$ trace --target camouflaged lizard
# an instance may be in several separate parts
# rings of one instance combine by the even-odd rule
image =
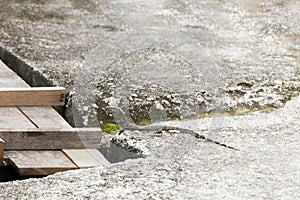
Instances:
[[[172,134],[182,133],[183,134],[188,134],[198,139],[204,140],[204,141],[216,144],[227,148],[239,151],[239,149],[233,147],[220,142],[216,141],[198,133],[194,131],[188,129],[171,126],[149,126],[147,127],[135,126],[130,128],[126,128],[123,130],[132,130],[130,131],[137,130],[152,131],[156,131],[156,133],[161,133],[164,131],[165,131]]]

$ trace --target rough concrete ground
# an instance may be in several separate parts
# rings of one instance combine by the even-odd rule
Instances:
[[[33,179],[0,184],[0,198],[5,199],[296,199],[300,198],[299,188],[300,182],[299,138],[300,98],[296,98],[289,102],[286,107],[271,113],[262,113],[258,112],[243,116],[215,118],[190,121],[168,123],[173,125],[187,127],[191,126],[212,138],[226,143],[239,149],[240,151],[232,150],[215,144],[202,142],[189,135],[176,133],[163,133],[159,135],[152,132],[143,133],[126,131],[128,141],[148,155],[147,159],[137,159],[115,164],[105,168],[98,168],[61,173],[41,179]],[[220,126],[210,129],[212,123],[219,122]]]
[[[61,198],[76,199],[114,199],[118,198],[127,199],[139,198],[148,199],[299,199],[299,124],[299,55],[300,47],[299,0],[264,0],[257,2],[247,0],[236,0],[222,1],[212,0],[198,1],[194,0],[134,1],[128,0],[96,1],[58,0],[12,1],[0,1],[0,28],[1,58],[8,63],[19,64],[8,56],[7,51],[11,52],[32,69],[20,73],[31,85],[48,84],[66,86],[71,91],[72,99],[67,110],[68,119],[75,118],[75,125],[98,126],[99,123],[116,122],[126,127],[134,122],[139,124],[174,119],[185,119],[185,121],[163,122],[194,130],[199,130],[211,138],[235,147],[241,151],[231,150],[215,144],[199,141],[188,135],[179,133],[158,135],[153,132],[126,131],[126,135],[117,136],[127,138],[134,145],[149,156],[145,159],[133,160],[113,165],[109,168],[82,170],[58,174],[47,178],[0,184],[1,198],[10,199],[57,199]],[[235,116],[241,113],[249,113],[241,116]]]
[[[120,110],[124,115],[117,123],[126,117],[139,124],[163,120],[191,118],[213,113],[242,113],[254,110],[279,108],[292,97],[299,94],[299,32],[298,15],[299,1],[263,1],[257,2],[236,0],[226,1],[207,0],[203,1],[166,0],[162,1],[124,1],[116,0],[110,1],[92,0],[83,2],[75,0],[31,1],[25,2],[14,0],[9,2],[1,1],[1,18],[0,38],[1,46],[27,63],[34,72],[26,71],[22,76],[33,85],[42,85],[38,75],[46,78],[47,84],[66,86],[71,91],[73,103],[69,102],[67,113],[70,122],[73,116],[77,126],[97,126],[102,123],[115,122]],[[11,59],[2,52],[3,59],[11,63]],[[157,116],[150,111],[161,113]]]

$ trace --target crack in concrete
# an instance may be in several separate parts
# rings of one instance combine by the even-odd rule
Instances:
[[[160,132],[165,131],[169,133],[182,133],[189,134],[193,136],[198,139],[201,139],[207,142],[213,143],[219,145],[233,150],[240,151],[240,150],[236,148],[220,142],[209,138],[206,136],[198,133],[189,129],[179,128],[180,127],[166,126],[162,126]]]

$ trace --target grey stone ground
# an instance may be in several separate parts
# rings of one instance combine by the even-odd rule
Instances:
[[[74,113],[76,126],[94,126],[100,123],[117,122],[125,127],[129,124],[161,121],[167,119],[182,119],[161,123],[195,130],[211,138],[239,149],[235,151],[218,145],[202,141],[183,133],[167,133],[157,134],[152,131],[128,131],[115,137],[126,139],[130,145],[142,150],[147,158],[118,163],[106,168],[100,168],[61,173],[46,178],[0,184],[0,198],[7,199],[191,199],[300,199],[299,116],[299,89],[300,85],[299,54],[300,48],[299,1],[264,0],[257,2],[246,0],[219,1],[215,0],[196,1],[164,0],[143,1],[117,0],[107,1],[49,0],[13,1],[0,1],[0,45],[33,68],[34,73],[23,73],[23,77],[35,86],[42,83],[31,79],[31,74],[37,74],[46,78],[51,84],[65,86],[72,92],[72,102],[68,106],[68,120]],[[7,58],[5,53],[1,49],[1,57]]]
[[[114,164],[109,167],[74,171],[58,174],[41,179],[34,179],[0,184],[1,198],[6,199],[300,199],[299,189],[300,181],[299,137],[300,99],[296,98],[289,102],[286,107],[271,113],[255,113],[244,116],[224,117],[222,127],[216,128],[209,133],[207,129],[213,120],[207,119],[192,121],[175,122],[171,125],[197,128],[210,137],[239,149],[240,151],[233,150],[214,144],[203,142],[187,134],[175,134],[163,133],[159,135],[150,132],[142,134],[138,131],[125,133],[129,143],[138,148],[149,156],[145,159],[129,160],[123,163]]]

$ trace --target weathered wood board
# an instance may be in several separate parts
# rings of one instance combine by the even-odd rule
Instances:
[[[13,106],[63,106],[65,103],[65,92],[66,92],[65,88],[59,87],[37,87],[35,88],[0,88],[0,106],[4,107]]]
[[[4,141],[8,141],[5,146],[5,150],[48,150],[69,149],[84,149],[85,147],[81,140],[76,131],[65,130],[58,130],[34,129],[32,130],[0,130],[0,136]]]
[[[74,129],[76,130],[78,134],[86,148],[91,149],[96,149],[100,147],[101,146],[101,142],[102,136],[104,133],[100,128],[78,128]]]
[[[34,123],[37,128],[46,129],[61,129],[68,130],[68,129],[72,130],[72,127],[65,121],[63,117],[58,114],[52,107],[19,107],[19,108],[25,116],[30,119],[32,123]]]
[[[15,128],[13,129],[33,129],[37,127],[25,116],[23,114],[17,107],[0,107],[0,129],[2,130]]]
[[[5,130],[6,129],[10,129],[14,128],[18,129],[33,128],[49,128],[54,125],[56,126],[52,128],[72,128],[52,107],[32,107],[28,108],[24,107],[16,107],[12,108],[6,107],[0,107],[0,128]],[[29,88],[29,85],[10,69],[0,60],[0,88],[13,88],[20,87]]]
[[[21,176],[47,175],[62,171],[73,169],[107,165],[109,163],[98,150],[94,149],[99,147],[101,142],[101,138],[103,133],[100,128],[74,129],[51,107],[42,105],[61,105],[65,98],[63,88],[60,88],[54,95],[53,88],[31,88],[18,76],[0,61],[0,105],[6,106],[10,105],[15,107],[0,107],[0,136],[6,143],[0,142],[0,160],[4,150],[4,158],[2,163],[8,163],[13,166]],[[60,101],[61,104],[54,104],[52,100],[49,104],[49,101],[55,95],[55,102]],[[93,148],[93,149],[85,149],[86,147]],[[42,96],[37,96],[42,93]]]
[[[16,74],[10,69],[0,60],[0,88],[15,87],[29,87],[27,83],[23,80]]]
[[[1,163],[4,158],[4,150],[5,142],[1,137],[0,140],[0,161]]]
[[[63,152],[59,151],[6,151],[5,153],[7,157],[9,157],[11,163],[15,168],[21,176],[31,176],[48,175],[67,170],[78,169],[78,167],[73,164],[72,161],[67,158]]]
[[[79,168],[86,168],[100,166],[106,166],[110,164],[102,154],[96,149],[63,149],[62,151],[66,154],[68,158],[74,162]]]

